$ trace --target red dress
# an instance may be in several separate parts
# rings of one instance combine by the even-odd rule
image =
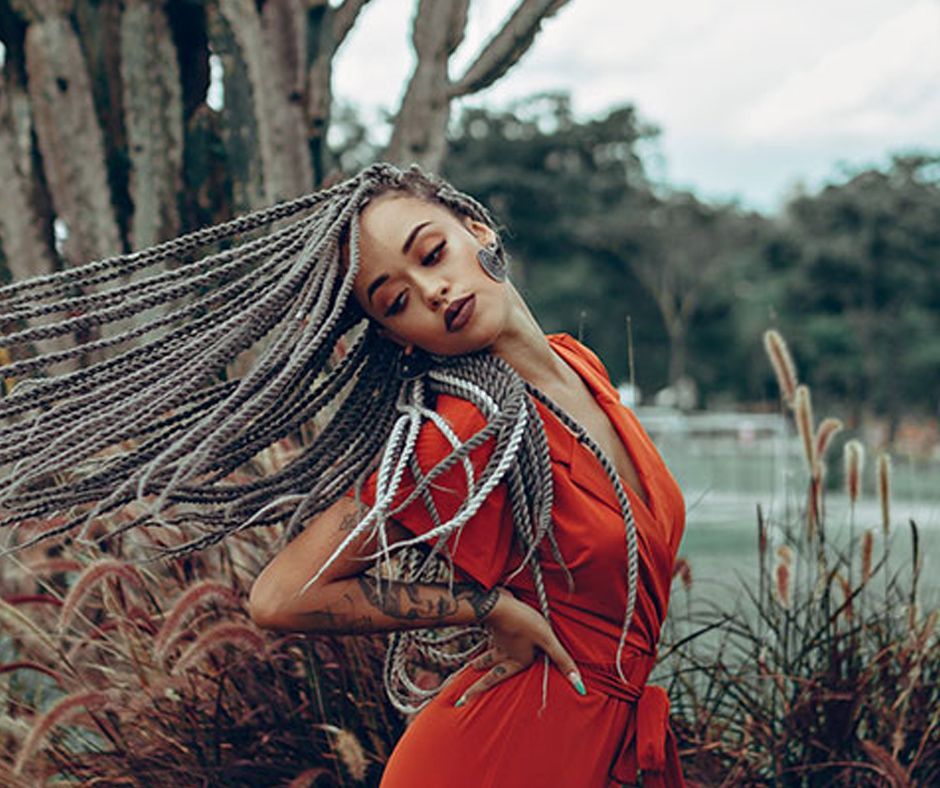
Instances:
[[[576,585],[569,596],[565,574],[546,549],[540,556],[556,634],[580,668],[588,694],[581,697],[553,664],[549,673],[547,704],[542,710],[543,659],[478,696],[461,709],[452,704],[483,673],[465,669],[415,717],[389,758],[381,783],[384,788],[490,788],[530,788],[534,786],[597,788],[635,783],[640,768],[645,788],[684,786],[674,737],[668,723],[669,703],[664,689],[646,683],[667,609],[674,560],[684,528],[685,505],[678,486],[634,414],[622,404],[599,357],[569,334],[547,334],[551,346],[581,377],[619,434],[631,457],[649,506],[621,479],[633,508],[639,552],[639,588],[622,660],[630,685],[624,685],[616,674],[615,657],[627,599],[625,527],[614,488],[596,457],[540,402],[534,401],[546,427],[554,482],[553,520],[556,539]],[[453,557],[457,571],[490,587],[504,583],[520,599],[539,609],[529,569],[503,582],[522,557],[512,542],[512,518],[504,484],[500,484],[463,528]],[[436,409],[464,441],[486,424],[480,410],[467,400],[439,394]],[[433,494],[442,521],[453,514],[466,493],[466,478],[459,462],[436,480]],[[450,451],[450,444],[435,424],[423,425],[416,448],[419,465],[425,472]],[[416,534],[427,531],[434,525],[420,499],[394,518]],[[469,455],[478,472],[484,467],[494,445],[491,439]],[[395,505],[414,487],[412,475],[406,472]],[[363,500],[373,504],[375,474],[363,485]]]

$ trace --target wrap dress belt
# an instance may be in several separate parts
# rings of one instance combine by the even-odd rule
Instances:
[[[623,661],[624,673],[629,683],[623,682],[617,672],[615,664],[589,663],[579,662],[578,666],[587,688],[597,690],[609,696],[636,705],[633,736],[627,732],[611,767],[609,776],[618,782],[636,785],[638,778],[638,768],[642,772],[644,788],[665,788],[667,756],[674,764],[673,773],[682,774],[679,767],[677,744],[669,723],[670,704],[666,691],[660,686],[647,684],[647,679],[656,661],[656,654],[627,656]]]

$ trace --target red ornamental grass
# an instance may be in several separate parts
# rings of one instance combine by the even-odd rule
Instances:
[[[837,572],[835,578],[839,584],[845,603],[844,613],[847,619],[851,620],[853,616],[851,597],[852,596],[851,587],[847,579],[841,572]]]
[[[92,589],[100,583],[107,577],[118,577],[142,589],[144,585],[139,573],[136,568],[126,563],[112,559],[101,559],[88,565],[71,588],[63,604],[60,614],[58,627],[61,632],[67,627],[79,605]]]
[[[686,591],[690,590],[692,585],[692,574],[689,562],[683,558],[678,558],[675,563],[673,570],[673,578],[677,575],[679,576],[683,586]]]
[[[860,496],[862,475],[864,466],[865,453],[863,444],[855,438],[846,443],[843,451],[846,487],[847,494],[851,503],[856,504]]]
[[[180,657],[170,672],[175,675],[196,663],[214,649],[223,645],[231,645],[243,647],[254,654],[264,654],[266,650],[266,642],[264,636],[253,626],[236,622],[224,621],[214,625],[201,634]]]
[[[40,653],[47,657],[59,653],[58,646],[53,639],[15,606],[4,600],[0,599],[0,622],[7,633],[15,633],[37,648],[32,648],[35,652]]]
[[[864,533],[862,542],[861,555],[861,581],[863,585],[868,581],[871,575],[873,546],[873,535],[871,530],[867,529]]]
[[[810,474],[816,476],[817,464],[816,445],[814,433],[812,405],[809,388],[801,383],[796,389],[795,400],[795,417],[798,430],[803,445],[805,457]]]
[[[789,564],[781,560],[777,565],[775,573],[776,583],[777,598],[782,607],[789,608],[790,604],[790,573]]]
[[[237,593],[227,586],[219,582],[207,580],[192,583],[174,605],[155,638],[154,649],[158,657],[163,658],[171,642],[175,641],[174,635],[179,631],[183,623],[196,608],[211,601],[225,603],[237,608],[241,607],[241,601]]]
[[[79,723],[81,718],[87,710],[101,708],[114,704],[108,693],[100,691],[79,691],[60,699],[36,721],[22,746],[14,764],[13,770],[15,774],[21,774],[50,731],[55,727],[67,721],[74,725]]]
[[[877,462],[878,494],[880,503],[883,533],[886,537],[890,528],[890,501],[891,479],[891,459],[889,454],[883,452],[878,455]]]
[[[333,735],[333,748],[352,778],[360,782],[365,778],[368,768],[368,761],[364,749],[356,736],[350,731],[327,723],[314,726],[327,731]]]
[[[46,558],[30,563],[29,567],[30,571],[39,574],[64,573],[71,572],[80,573],[84,567],[78,560],[59,557],[53,557],[51,558]]]
[[[328,776],[332,773],[324,767],[313,767],[303,771],[291,780],[286,788],[313,788],[317,780],[322,776]]]
[[[843,423],[839,418],[828,417],[819,424],[816,433],[816,439],[815,452],[819,468],[820,476],[824,468],[823,462],[827,452],[835,435],[843,429]]]
[[[62,607],[62,601],[56,597],[46,594],[19,594],[6,597],[5,601],[12,605],[33,604],[44,604],[55,607]]]
[[[797,384],[797,377],[794,363],[786,343],[778,331],[771,329],[764,332],[764,347],[773,367],[781,392],[782,397],[789,406],[793,407]]]
[[[20,670],[29,670],[44,674],[55,680],[60,687],[66,688],[67,682],[64,676],[50,667],[36,662],[22,661],[18,661],[9,663],[0,664],[0,675]]]

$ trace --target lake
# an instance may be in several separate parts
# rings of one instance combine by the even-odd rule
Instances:
[[[686,530],[678,554],[690,562],[693,574],[693,595],[704,593],[730,600],[740,594],[741,583],[757,578],[757,504],[761,506],[770,528],[771,548],[782,541],[782,524],[796,525],[805,506],[808,479],[799,442],[789,428],[744,433],[745,437],[725,434],[693,435],[662,427],[662,419],[644,417],[642,408],[637,413],[683,491],[687,508]],[[922,566],[920,585],[922,610],[940,606],[940,463],[893,455],[889,568],[909,577],[911,566],[911,518],[919,529]],[[873,456],[867,456],[861,496],[853,514],[843,487],[842,457],[830,451],[824,512],[827,542],[838,549],[846,550],[851,532],[856,543],[865,529],[872,528],[875,538],[875,561],[882,555],[881,512],[875,489]]]

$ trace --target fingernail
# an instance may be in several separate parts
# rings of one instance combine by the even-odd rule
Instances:
[[[587,694],[581,678],[577,671],[571,671],[567,676],[567,677],[573,685],[579,694],[583,696]]]
[[[455,702],[454,706],[459,708],[459,707],[463,706],[466,702],[466,698],[462,696]]]

